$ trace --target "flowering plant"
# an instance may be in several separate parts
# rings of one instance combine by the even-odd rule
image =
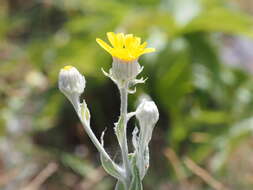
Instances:
[[[143,99],[136,111],[128,113],[127,106],[128,94],[136,92],[130,88],[139,83],[144,83],[145,80],[136,78],[143,68],[139,65],[138,60],[139,56],[143,54],[155,51],[155,48],[146,48],[147,44],[145,41],[142,45],[141,43],[141,39],[130,34],[125,35],[121,33],[116,34],[110,31],[107,35],[112,47],[102,40],[100,39],[96,39],[99,45],[112,55],[113,60],[112,67],[107,74],[103,69],[102,71],[107,76],[117,85],[120,92],[121,103],[119,120],[115,124],[115,132],[121,150],[122,164],[118,164],[113,161],[104,148],[104,142],[103,141],[104,131],[101,136],[101,141],[98,140],[94,134],[90,126],[90,112],[84,99],[80,104],[80,96],[84,90],[86,82],[84,76],[82,76],[76,68],[72,66],[66,66],[59,72],[59,88],[64,95],[69,99],[78,115],[80,120],[82,123],[86,132],[100,153],[101,162],[103,167],[111,176],[115,177],[118,181],[114,190],[143,190],[142,181],[149,167],[149,148],[148,146],[152,136],[153,129],[159,117],[158,109],[154,102],[150,100]],[[139,122],[139,128],[135,127],[132,133],[132,143],[135,151],[129,154],[127,139],[127,124],[129,119],[135,115]]]

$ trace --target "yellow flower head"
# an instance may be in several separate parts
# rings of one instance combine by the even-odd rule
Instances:
[[[146,48],[147,44],[147,42],[145,42],[141,44],[141,38],[133,36],[132,34],[128,34],[118,33],[116,34],[112,32],[108,32],[107,35],[108,39],[111,43],[112,47],[102,40],[98,38],[96,39],[97,43],[114,57],[127,62],[132,61],[138,59],[138,57],[142,55],[142,54],[154,52],[156,50],[153,48]]]

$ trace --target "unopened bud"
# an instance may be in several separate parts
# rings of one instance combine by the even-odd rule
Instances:
[[[58,82],[59,88],[63,94],[64,93],[67,96],[71,95],[76,94],[80,96],[83,92],[85,87],[86,82],[84,76],[82,76],[76,68],[72,66],[66,66],[60,70],[59,76],[59,80]]]
[[[151,126],[153,127],[156,123],[157,122],[159,117],[159,113],[156,105],[153,101],[145,100],[143,100],[138,107],[136,111],[136,116],[140,123],[141,127],[146,127]]]
[[[140,132],[138,140],[139,141],[137,151],[138,149],[137,161],[137,165],[139,169],[140,173],[141,179],[144,177],[149,166],[149,155],[148,146],[151,139],[154,127],[159,117],[159,113],[157,107],[154,102],[149,100],[143,99],[136,111],[136,116],[139,122],[140,128]]]

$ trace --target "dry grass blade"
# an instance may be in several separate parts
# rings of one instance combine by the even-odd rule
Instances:
[[[167,148],[164,152],[165,155],[171,163],[173,168],[175,171],[177,178],[180,180],[186,179],[186,175],[183,168],[182,164],[180,160],[173,149],[169,148]]]
[[[38,190],[41,185],[54,173],[57,171],[58,167],[59,166],[55,163],[49,163],[46,168],[43,169],[34,179],[23,188],[20,189],[23,190]]]
[[[81,189],[92,189],[93,186],[100,182],[103,178],[103,177],[107,175],[104,171],[102,167],[99,167],[96,169],[87,176],[87,179],[84,180],[77,186]]]
[[[213,188],[213,189],[218,190],[228,190],[222,183],[212,177],[209,173],[209,172],[197,165],[195,162],[188,158],[187,157],[184,161],[185,165],[196,175],[198,176]]]

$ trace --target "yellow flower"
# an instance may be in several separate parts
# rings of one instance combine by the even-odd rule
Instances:
[[[98,38],[96,39],[97,43],[114,57],[124,61],[126,61],[126,63],[131,63],[131,61],[136,60],[143,54],[154,52],[156,50],[153,48],[146,48],[147,44],[147,42],[145,42],[141,44],[141,38],[133,36],[132,34],[128,34],[118,33],[116,34],[112,32],[108,32],[107,35],[108,39],[111,43],[112,47],[102,40]]]

